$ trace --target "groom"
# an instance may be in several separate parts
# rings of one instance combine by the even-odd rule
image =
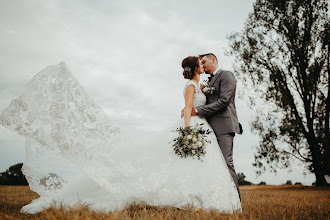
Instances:
[[[201,117],[205,117],[213,129],[217,138],[217,140],[227,164],[232,177],[235,183],[235,184],[240,197],[240,194],[237,175],[234,168],[233,159],[233,141],[235,133],[242,134],[242,128],[238,121],[235,104],[236,81],[232,72],[219,69],[218,64],[217,57],[211,53],[200,55],[201,60],[205,73],[210,75],[209,80],[209,85],[215,88],[214,94],[206,94],[207,99],[206,104],[192,109],[192,116],[197,115]]]

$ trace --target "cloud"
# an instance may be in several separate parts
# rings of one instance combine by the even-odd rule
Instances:
[[[222,68],[231,70],[234,59],[223,54],[227,47],[226,36],[233,31],[241,29],[248,14],[252,9],[253,0],[241,0],[237,8],[237,1],[217,0],[193,1],[154,1],[150,0],[134,1],[127,0],[119,1],[96,1],[32,0],[28,1],[10,0],[2,0],[0,6],[0,109],[9,104],[10,101],[23,93],[25,84],[37,73],[47,66],[65,61],[71,71],[88,93],[121,128],[128,130],[134,129],[140,133],[167,129],[179,119],[181,110],[184,105],[183,90],[186,81],[182,76],[181,62],[184,57],[212,51],[217,55]],[[236,99],[239,119],[245,127],[245,135],[235,137],[234,156],[237,171],[243,171],[249,180],[254,178],[252,163],[253,159],[254,145],[258,144],[258,137],[247,131],[252,112],[248,109],[243,99]],[[0,132],[0,146],[9,145],[22,151],[23,140],[16,135],[6,135],[2,126]],[[1,164],[0,169],[5,170],[13,162],[7,158],[14,156],[2,147],[0,161],[8,161]],[[267,180],[279,178],[267,175]],[[244,88],[237,88],[241,94]]]

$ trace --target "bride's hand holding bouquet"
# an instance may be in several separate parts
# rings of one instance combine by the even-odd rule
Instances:
[[[194,126],[187,126],[184,128],[181,127],[172,132],[178,132],[178,137],[174,138],[172,142],[173,144],[175,154],[181,157],[181,158],[192,157],[197,157],[199,160],[203,161],[200,157],[204,155],[205,155],[206,151],[205,150],[205,145],[206,143],[210,143],[212,142],[208,140],[206,135],[211,133],[211,132],[208,128],[207,130],[203,129],[203,124],[197,124]]]

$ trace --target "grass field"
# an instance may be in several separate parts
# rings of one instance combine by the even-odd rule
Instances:
[[[255,219],[330,219],[330,188],[321,188],[301,186],[241,186],[243,212],[240,213],[226,214],[214,211],[195,210],[191,208],[184,210],[168,207],[153,207],[145,205],[132,205],[121,211],[106,213],[89,210],[88,207],[79,207],[66,209],[62,208],[57,209],[51,208],[35,215],[23,214],[19,212],[20,208],[28,203],[39,196],[33,192],[26,186],[0,186],[0,219],[82,219],[175,219]]]

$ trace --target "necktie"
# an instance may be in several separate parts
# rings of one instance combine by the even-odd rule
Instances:
[[[209,83],[214,75],[213,72],[209,78],[208,76]]]

